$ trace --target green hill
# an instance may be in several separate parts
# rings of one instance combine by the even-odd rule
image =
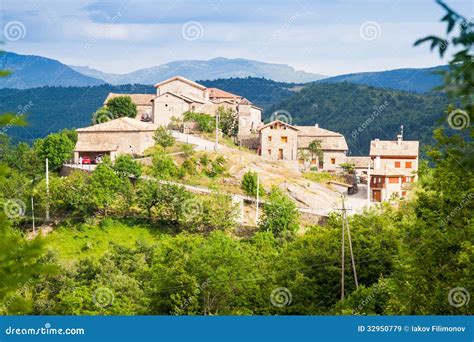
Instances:
[[[377,88],[349,83],[318,83],[306,87],[297,93],[266,110],[265,115],[267,120],[275,110],[286,110],[291,114],[293,124],[302,125],[312,125],[317,124],[321,127],[345,134],[352,155],[360,155],[367,154],[371,140],[375,138],[386,139],[394,139],[402,124],[404,127],[405,139],[412,139],[419,140],[424,144],[430,143],[433,128],[437,120],[446,108],[448,100],[444,94],[440,93],[418,94]]]

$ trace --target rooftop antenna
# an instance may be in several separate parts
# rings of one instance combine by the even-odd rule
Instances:
[[[400,134],[401,134],[403,140],[404,128],[404,126],[402,125],[400,126],[401,130]]]

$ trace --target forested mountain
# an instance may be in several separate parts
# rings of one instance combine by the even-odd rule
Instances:
[[[404,125],[404,133],[405,139],[421,140],[423,145],[430,142],[436,119],[440,117],[445,110],[448,103],[446,96],[441,93],[420,94],[376,88],[348,83],[318,83],[306,87],[297,93],[266,110],[265,117],[269,118],[272,112],[279,110],[285,110],[290,113],[293,124],[302,125],[311,125],[318,124],[324,128],[345,134],[352,155],[367,155],[371,139],[377,138],[393,140],[400,129],[400,125]]]
[[[68,66],[56,60],[39,56],[29,55],[24,55],[8,52],[0,52],[0,69],[8,70],[12,72],[9,76],[0,78],[0,88],[14,88],[23,89],[44,86],[86,86],[103,84],[106,83],[102,80],[84,75],[72,69]]]
[[[301,84],[278,82],[273,81],[269,79],[252,77],[248,77],[246,78],[235,78],[200,81],[196,81],[208,87],[214,87],[228,91],[235,94],[243,96],[253,102],[257,105],[265,109],[292,95],[295,91],[299,90],[302,86]]]
[[[383,88],[388,88],[398,90],[417,92],[422,93],[431,91],[434,88],[442,84],[442,77],[438,72],[446,70],[448,66],[436,66],[438,67],[426,68],[412,68],[398,69],[376,72],[366,72],[341,75],[324,79],[318,82],[347,82],[366,85]]]
[[[103,85],[92,87],[45,87],[20,90],[16,89],[0,89],[0,112],[11,112],[20,115],[25,114],[29,125],[25,127],[9,127],[6,133],[15,140],[23,140],[31,142],[35,139],[60,130],[64,128],[76,128],[90,125],[92,115],[103,103],[109,92],[124,93],[152,93],[156,91],[152,86],[130,85],[121,86]]]

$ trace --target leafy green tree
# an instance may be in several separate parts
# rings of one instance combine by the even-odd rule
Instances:
[[[187,122],[196,122],[198,125],[200,130],[204,132],[211,133],[215,131],[216,123],[216,118],[208,114],[202,113],[197,113],[189,111],[183,114],[184,116],[184,121]]]
[[[122,178],[127,178],[131,177],[138,178],[142,175],[142,169],[140,164],[136,161],[135,161],[131,155],[121,155],[114,161],[113,168],[118,175]]]
[[[120,192],[123,188],[126,180],[120,178],[113,169],[108,160],[105,160],[99,164],[93,172],[90,181],[90,195],[93,202],[98,209],[103,210],[106,217],[111,206],[117,199]]]
[[[165,127],[158,127],[154,133],[153,137],[156,143],[157,144],[166,149],[167,148],[173,146],[175,142],[175,138],[173,137],[172,132]]]
[[[160,179],[171,179],[176,175],[178,170],[171,156],[166,155],[164,151],[158,151],[154,153],[152,158],[153,172],[154,176]]]
[[[130,96],[120,96],[110,99],[106,104],[106,109],[111,112],[114,118],[126,117],[135,118],[137,114],[137,108],[135,104],[132,100]]]
[[[443,39],[431,36],[417,42],[431,41],[432,48],[437,47],[442,56],[452,44],[457,48],[450,62],[450,69],[445,77],[445,88],[452,97],[452,101],[460,101],[462,111],[454,114],[460,114],[464,126],[456,127],[456,121],[449,122],[454,110],[453,106],[448,107],[447,118],[451,127],[459,130],[461,134],[448,133],[444,128],[439,128],[434,131],[435,144],[428,152],[435,166],[431,169],[420,167],[420,178],[415,200],[405,210],[405,216],[403,221],[404,237],[400,255],[400,263],[389,280],[389,288],[390,297],[387,312],[398,314],[473,314],[472,307],[467,298],[470,289],[474,287],[472,264],[474,256],[473,240],[474,232],[472,196],[474,192],[474,180],[469,153],[472,148],[472,125],[468,125],[473,116],[473,79],[474,71],[472,49],[473,23],[453,11],[442,2],[438,1],[447,13],[442,20],[447,23],[447,35],[457,31],[457,35]]]
[[[321,140],[313,140],[309,143],[308,148],[308,149],[311,154],[311,159],[313,160],[315,155],[318,159],[318,161],[322,161],[323,159],[323,152],[321,142]]]
[[[223,106],[219,106],[218,109],[219,120],[220,128],[225,135],[232,138],[236,138],[238,134],[239,130],[239,119],[237,114],[234,110],[230,108],[226,109]]]
[[[105,106],[101,107],[95,111],[92,117],[92,123],[93,125],[103,123],[111,120],[114,119],[114,114],[106,107],[108,106]]]
[[[249,170],[243,176],[241,184],[241,187],[245,194],[249,196],[254,196],[254,198],[257,194],[257,177],[258,177],[256,172]],[[260,191],[259,195],[263,195],[264,191],[260,185]]]
[[[74,148],[74,142],[70,138],[69,134],[65,132],[58,133],[53,133],[42,139],[37,140],[35,143],[34,148],[38,156],[38,158],[44,162],[46,158],[48,158],[50,170],[54,170],[58,171],[61,166],[69,159],[71,159]]]
[[[288,233],[291,234],[297,231],[299,223],[299,213],[296,204],[279,189],[279,188],[274,187],[270,193],[267,201],[263,206],[263,217],[260,224],[260,228],[265,231],[271,231],[276,236],[281,237]]]

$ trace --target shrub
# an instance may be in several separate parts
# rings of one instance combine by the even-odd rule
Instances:
[[[241,184],[241,187],[245,194],[249,196],[254,196],[254,198],[257,194],[257,173],[249,170],[243,176]],[[261,187],[259,193],[260,195],[264,192],[263,191]]]
[[[298,229],[299,217],[299,212],[294,202],[289,198],[278,188],[274,187],[271,192],[267,201],[263,206],[263,218],[260,225],[261,229],[265,231],[271,231],[276,236],[281,237],[288,233],[293,233]]]
[[[201,131],[209,133],[214,132],[215,128],[215,123],[216,119],[212,116],[208,114],[201,113],[197,113],[188,111],[184,113],[184,120],[186,121],[190,121],[198,123],[199,128]]]
[[[156,143],[164,148],[167,148],[173,146],[175,142],[175,138],[173,136],[171,131],[164,127],[159,127],[155,132],[153,137]]]
[[[156,177],[162,179],[167,179],[171,178],[177,174],[177,168],[172,158],[164,153],[163,151],[156,151],[152,158],[153,172]]]

